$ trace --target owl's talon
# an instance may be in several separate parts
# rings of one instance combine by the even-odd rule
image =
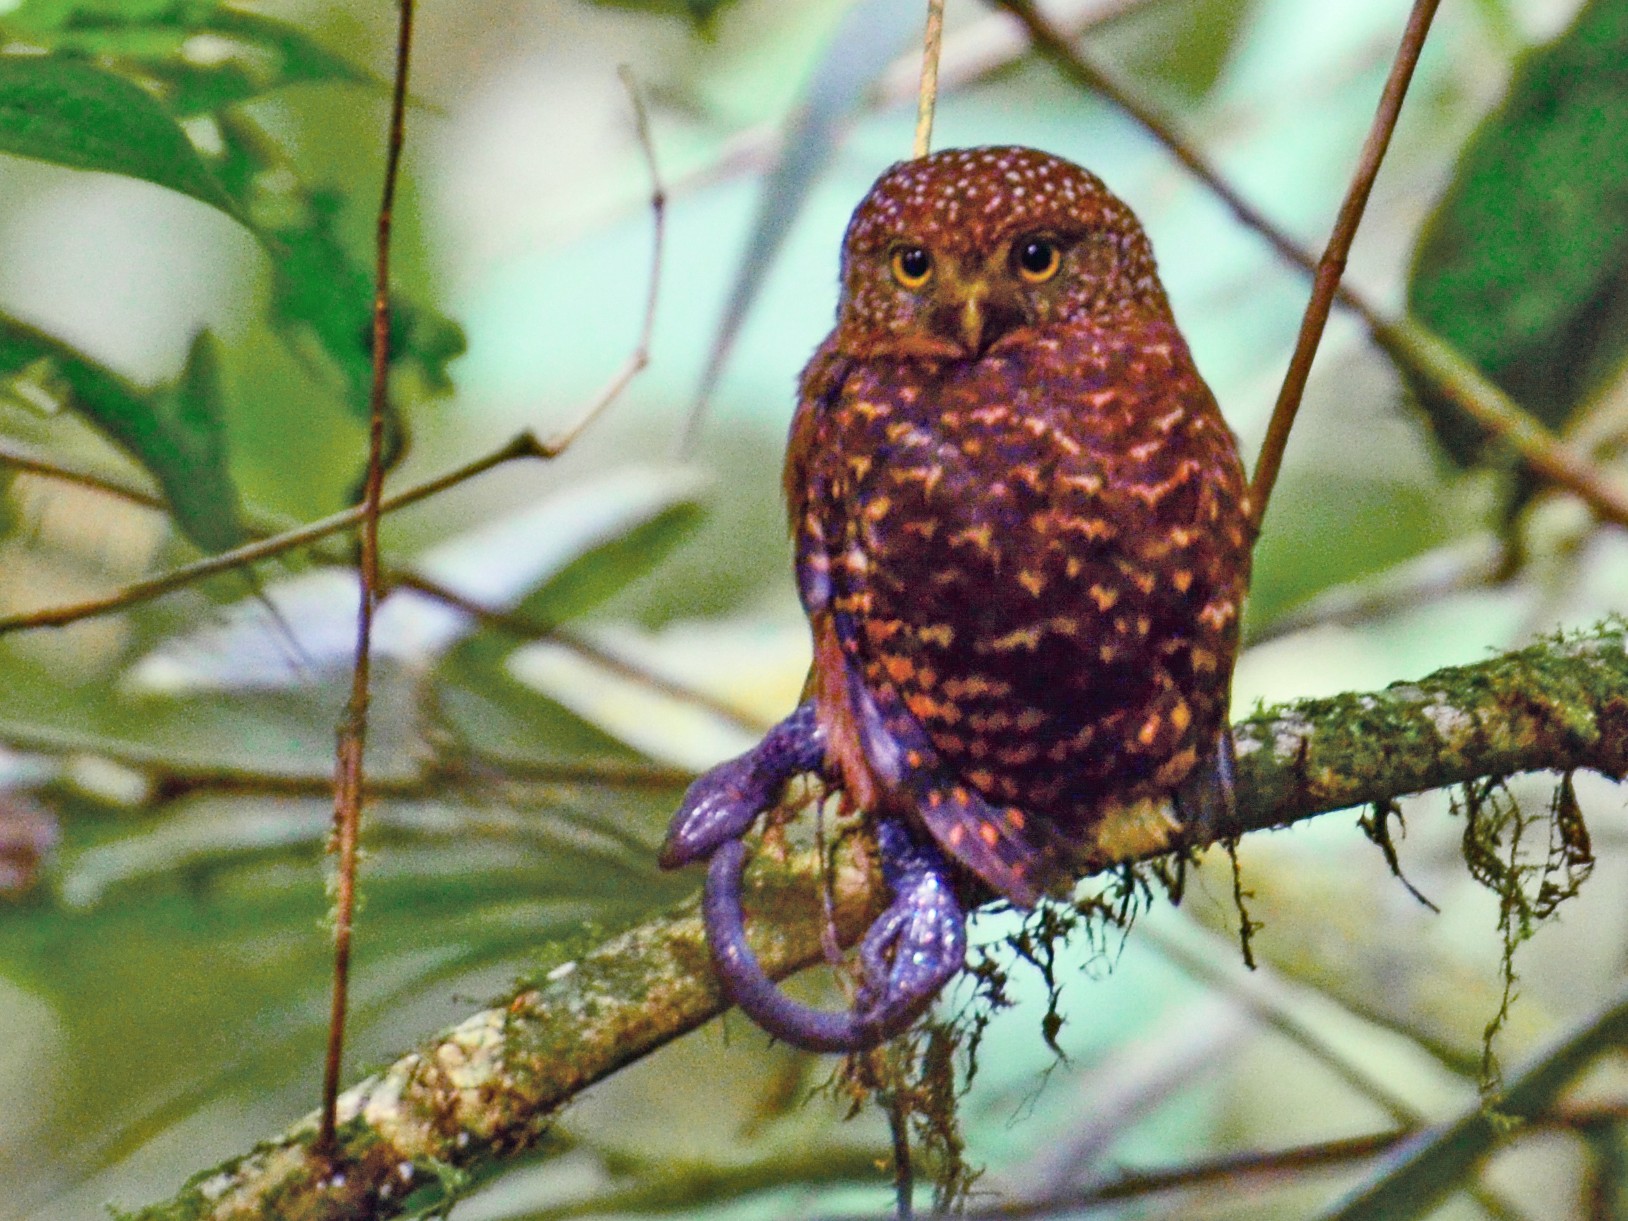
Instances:
[[[759,815],[774,805],[782,788],[796,775],[822,770],[825,746],[824,734],[816,719],[812,702],[805,702],[767,733],[761,742],[743,754],[714,767],[692,782],[671,822],[658,859],[663,869],[673,869],[712,856],[723,844],[743,836]]]
[[[1230,727],[1222,726],[1214,750],[1197,765],[1173,795],[1175,813],[1189,842],[1208,843],[1239,833],[1236,809],[1235,751]]]
[[[848,1052],[866,1049],[904,1031],[930,1004],[945,983],[963,967],[966,950],[965,918],[956,899],[944,859],[933,846],[918,839],[901,820],[884,820],[877,829],[883,874],[894,895],[889,909],[869,928],[859,952],[864,978],[854,1010],[844,1013],[817,1009],[790,999],[768,978],[746,941],[740,888],[746,848],[738,839],[723,843],[713,856],[704,893],[703,908],[715,968],[726,994],[763,1029],[784,1042],[815,1052]]]
[[[914,834],[903,820],[891,819],[878,824],[877,835],[884,877],[894,897],[888,910],[871,926],[861,944],[860,959],[865,979],[859,993],[857,1009],[869,1023],[898,1032],[914,1021],[965,963],[967,944],[965,917],[950,878],[949,866],[934,844]]]

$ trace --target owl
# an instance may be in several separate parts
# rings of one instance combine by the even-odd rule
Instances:
[[[842,293],[835,327],[803,371],[784,473],[799,593],[811,627],[814,659],[802,704],[753,750],[706,773],[688,790],[661,854],[665,867],[710,859],[703,906],[715,965],[726,993],[773,1035],[813,1050],[860,1050],[907,1028],[965,962],[967,907],[992,894],[1023,908],[1108,859],[1114,812],[1160,802],[1167,821],[1152,847],[1225,816],[1231,798],[1228,699],[1252,543],[1248,491],[1236,445],[1176,326],[1146,237],[1134,214],[1086,169],[1032,148],[990,147],[944,151],[887,169],[852,215],[842,249]],[[744,834],[795,775],[821,775],[872,825],[891,904],[860,943],[861,983],[851,1012],[826,1012],[789,1000],[767,979],[746,943],[740,897]]]

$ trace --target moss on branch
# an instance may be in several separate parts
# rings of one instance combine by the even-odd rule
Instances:
[[[146,1221],[278,1217],[296,1219],[397,1216],[418,1189],[536,1142],[563,1104],[582,1089],[721,1012],[699,915],[693,903],[613,939],[586,955],[519,987],[505,1004],[475,1014],[342,1095],[337,1155],[320,1161],[309,1152],[317,1128],[314,1114],[234,1161],[195,1176],[172,1200],[134,1214]],[[1319,814],[1485,777],[1539,770],[1589,769],[1620,779],[1628,770],[1628,624],[1615,619],[1594,630],[1369,693],[1291,703],[1259,711],[1237,724],[1239,815],[1245,831],[1282,826]],[[748,874],[756,945],[767,970],[780,977],[821,957],[815,861],[804,854],[759,861]],[[876,914],[880,897],[878,881],[851,843],[834,882],[839,937],[850,942]]]

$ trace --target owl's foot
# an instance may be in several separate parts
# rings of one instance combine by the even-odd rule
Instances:
[[[742,755],[712,768],[692,783],[673,818],[658,859],[663,869],[671,869],[710,857],[721,846],[744,835],[759,815],[774,805],[786,783],[799,774],[822,770],[826,745],[811,702],[804,702],[791,714],[772,728],[760,743]]]
[[[763,971],[747,943],[741,901],[741,881],[746,849],[737,838],[721,845],[712,858],[702,904],[715,966],[725,993],[763,1029],[788,1044],[816,1052],[849,1052],[867,1049],[907,1029],[964,964],[967,942],[965,919],[951,881],[948,863],[934,845],[897,818],[879,823],[877,832],[883,875],[894,896],[890,907],[867,931],[858,954],[863,976],[854,1009],[845,1013],[817,1009],[788,998]]]

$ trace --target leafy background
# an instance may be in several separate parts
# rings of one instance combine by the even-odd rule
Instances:
[[[493,0],[421,13],[398,244],[398,486],[444,470],[529,427],[545,436],[571,421],[634,346],[651,264],[650,187],[615,66],[629,63],[648,95],[670,208],[652,366],[559,462],[509,467],[387,520],[389,555],[458,590],[566,631],[528,646],[401,592],[385,607],[369,771],[388,791],[369,815],[351,1059],[352,1078],[530,972],[686,896],[696,879],[656,873],[652,851],[686,774],[740,747],[794,700],[807,659],[777,500],[777,466],[796,371],[830,323],[841,225],[872,177],[910,145],[915,3]],[[0,511],[0,616],[71,601],[348,502],[363,453],[369,253],[392,31],[390,5],[283,4],[236,10],[198,0],[21,0],[0,13],[0,233],[0,438],[8,449],[150,488],[174,515],[8,467]],[[327,992],[324,787],[342,698],[355,586],[305,558],[260,569],[265,602],[236,574],[110,618],[0,637],[0,863],[8,869],[0,938],[0,1215],[67,1219],[151,1201],[315,1105]],[[962,1108],[980,1189],[1003,1199],[1226,1152],[1329,1139],[1450,1112],[1474,1098],[1482,1028],[1498,1008],[1497,904],[1465,874],[1446,798],[1411,800],[1402,865],[1442,912],[1418,906],[1346,816],[1243,845],[1261,972],[1239,968],[1226,862],[1205,865],[1184,908],[1154,910],[1123,943],[1072,946],[1059,1061],[1039,1036],[1045,988],[1021,968]],[[1628,413],[1621,377],[1628,4],[1595,0],[1563,41],[1576,6],[1547,0],[1445,5],[1351,262],[1351,281],[1390,310],[1411,307],[1555,426],[1616,462]],[[1335,317],[1261,546],[1237,704],[1383,685],[1628,606],[1628,547],[1570,503],[1539,499],[1520,520],[1523,561],[1508,581],[1485,578],[1511,505],[1529,497],[1500,456],[1406,388],[1350,321]],[[885,1125],[810,1093],[828,1070],[730,1017],[583,1097],[531,1161],[457,1207],[458,1218],[630,1215],[787,1216],[882,1210]],[[1325,235],[1403,20],[1403,2],[1314,7],[1292,0],[1148,0],[1098,29],[1087,44],[1176,117],[1241,190],[1308,245]],[[950,72],[936,143],[1029,142],[1089,164],[1135,205],[1151,233],[1180,319],[1247,452],[1257,444],[1307,288],[1125,117],[1064,84],[986,8],[951,5]],[[1498,1048],[1509,1063],[1613,992],[1624,962],[1622,793],[1579,777],[1601,862],[1582,896],[1520,952],[1521,997]],[[1624,1199],[1620,1125],[1594,1141],[1538,1132],[1492,1162],[1482,1198],[1456,1197],[1437,1216],[1586,1217],[1586,1192]],[[1338,1174],[1119,1204],[1117,1216],[1304,1217],[1338,1193]],[[711,409],[684,445],[697,387],[711,379]],[[1076,21],[1105,6],[1074,2],[1051,10]]]

